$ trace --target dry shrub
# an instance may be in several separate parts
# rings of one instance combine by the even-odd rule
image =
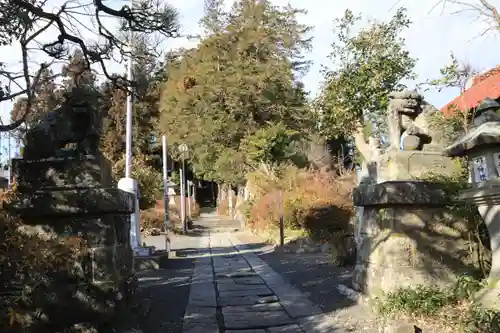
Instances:
[[[10,215],[4,211],[0,211],[0,266],[2,270],[0,277],[0,332],[30,332],[41,324],[48,325],[53,324],[51,332],[58,332],[58,328],[64,327],[65,323],[70,320],[65,314],[59,313],[63,307],[55,305],[57,298],[53,299],[60,288],[70,281],[82,278],[85,273],[80,264],[82,260],[88,253],[85,242],[81,238],[73,236],[64,237],[46,233],[42,235],[25,232],[29,229],[17,218]],[[6,201],[6,195],[2,195],[2,199]]]
[[[140,215],[141,221],[141,230],[161,229],[163,227],[164,217],[163,212],[160,212],[155,209],[148,209],[146,210],[142,210]]]
[[[217,206],[217,212],[219,215],[228,216],[229,216],[229,198],[226,199],[222,200],[221,200]],[[233,195],[232,200],[233,208],[233,212],[235,208],[236,207],[237,199],[236,195]]]
[[[161,229],[163,227],[164,219],[164,204],[163,200],[157,200],[155,206],[156,207],[141,211],[141,230]],[[171,227],[174,227],[180,225],[180,196],[174,196],[175,205],[169,205],[169,222]],[[191,214],[192,218],[200,217],[200,205],[191,198]],[[189,199],[186,197],[186,206]],[[187,206],[186,211],[187,213]]]
[[[349,233],[349,222],[353,214],[353,209],[351,193],[355,183],[354,175],[350,174],[342,176],[336,176],[325,171],[299,169],[295,167],[287,167],[278,178],[267,173],[257,172],[248,176],[251,181],[253,190],[258,194],[252,203],[252,208],[247,210],[247,216],[250,227],[257,229],[266,229],[278,226],[281,209],[281,203],[283,203],[283,214],[286,227],[292,229],[302,229],[317,240],[327,240],[334,233],[340,232]]]

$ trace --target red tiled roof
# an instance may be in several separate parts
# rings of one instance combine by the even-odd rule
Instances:
[[[481,101],[488,97],[494,99],[498,99],[500,96],[500,67],[497,66],[496,68],[484,74],[473,79],[473,85],[462,94],[451,101],[439,110],[448,116],[452,111],[454,106],[461,110],[469,110],[478,106]]]

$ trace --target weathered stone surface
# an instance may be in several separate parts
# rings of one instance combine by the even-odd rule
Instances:
[[[450,145],[444,150],[444,154],[451,157],[464,156],[470,151],[479,147],[482,147],[500,144],[500,121],[490,121],[473,128],[465,135],[461,138]]]
[[[120,244],[119,243],[108,246],[96,247],[90,248],[90,255],[91,261],[88,267],[92,283],[112,283],[115,279],[124,280],[130,275],[130,264],[133,259],[129,244],[124,243]]]
[[[221,306],[242,305],[262,304],[265,303],[277,302],[278,301],[278,297],[274,296],[267,296],[263,297],[257,296],[246,296],[240,297],[228,296],[226,297],[220,297],[217,303]]]
[[[255,272],[249,271],[245,271],[241,272],[232,272],[218,273],[217,272],[216,277],[221,278],[232,278],[249,277],[253,277],[257,275]]]
[[[217,325],[215,324],[210,324],[190,323],[184,323],[182,327],[182,333],[219,333],[219,329]]]
[[[202,307],[190,304],[186,310],[183,320],[184,323],[213,324],[217,324],[216,311],[216,307]]]
[[[267,288],[257,289],[247,289],[241,290],[223,291],[219,291],[219,298],[234,297],[257,296],[263,297],[266,296],[270,296],[274,293],[266,287]]]
[[[253,269],[260,278],[265,281],[266,285],[272,289],[272,286],[277,285],[282,285],[286,284],[282,277],[278,274],[270,267],[261,260],[256,254],[252,253],[245,253],[241,255],[249,262],[249,263]]]
[[[402,150],[408,151],[417,150],[420,146],[420,139],[418,136],[414,135],[408,135],[401,139]]]
[[[273,302],[275,303],[269,303],[249,305],[231,306],[225,306],[222,310],[223,314],[226,313],[252,312],[259,312],[278,311],[282,311],[283,307],[277,302]]]
[[[379,184],[364,184],[356,188],[353,193],[353,201],[355,206],[369,207],[372,206],[384,206],[389,205],[393,206],[402,205],[418,205],[430,207],[433,206],[442,206],[451,203],[451,199],[447,194],[444,185],[436,183],[417,181],[392,181]]]
[[[379,156],[377,163],[377,181],[380,183],[390,181],[409,181],[422,179],[429,176],[431,170],[434,175],[446,175],[451,176],[459,171],[459,165],[452,159],[442,155],[441,152],[421,151],[415,150],[404,151],[389,151]]]
[[[269,291],[269,289],[264,284],[252,285],[246,285],[231,283],[217,283],[217,288],[220,293],[230,291],[236,291],[253,290],[257,292],[262,292]]]
[[[102,215],[111,214],[120,214],[124,215],[133,213],[135,208],[133,195],[119,189],[112,188],[110,189],[71,189],[56,191],[42,191],[25,195],[19,200],[13,202],[7,206],[8,209],[24,218],[37,217],[66,216],[70,215],[75,216],[89,215],[94,216],[98,214]]]
[[[72,90],[70,95],[65,94],[63,101],[60,106],[55,109],[43,114],[37,122],[26,131],[25,138],[25,142],[23,154],[23,158],[34,160],[57,156],[69,156],[85,154],[93,154],[99,151],[100,133],[102,126],[101,117],[97,115],[96,109],[89,105],[88,96],[82,87],[75,87]],[[71,145],[73,148],[66,148]]]
[[[382,293],[393,292],[402,287],[418,285],[426,285],[447,284],[453,281],[460,275],[469,271],[473,262],[468,249],[469,245],[468,235],[469,229],[468,223],[447,207],[432,207],[390,204],[386,205],[364,207],[362,218],[364,223],[358,239],[359,244],[353,284],[356,289],[362,291],[370,296],[377,296]]]
[[[248,330],[227,330],[224,332],[229,333],[265,333],[267,332],[263,329],[250,329]]]
[[[293,325],[289,325],[277,327],[271,327],[267,328],[266,333],[303,333],[303,332],[299,326],[295,324],[291,324]]]
[[[286,312],[282,311],[271,311],[267,312],[251,312],[229,313],[223,314],[224,320],[224,325],[226,329],[236,329],[259,328],[264,328],[272,326],[277,326],[289,324],[293,323],[292,319],[288,316]]]
[[[434,151],[440,151],[446,144],[446,138],[441,129],[436,127],[434,117],[439,111],[434,107],[425,101],[421,95],[415,92],[407,91],[403,91],[390,94],[387,115],[389,142],[390,146],[388,150],[393,151],[403,150]]]
[[[253,276],[254,277],[229,278],[221,278],[217,279],[217,283],[220,284],[228,284],[247,285],[260,285],[264,283],[262,279],[261,278],[257,276]]]
[[[81,241],[86,251],[79,262],[72,263],[74,268],[82,267],[81,272],[77,269],[65,276],[57,275],[57,281],[48,275],[48,284],[53,290],[48,290],[44,293],[50,296],[50,312],[60,314],[52,327],[56,331],[62,331],[78,323],[110,322],[123,314],[122,311],[133,303],[137,288],[137,279],[134,275],[132,253],[129,239],[130,235],[130,213],[134,212],[133,196],[116,189],[100,188],[111,184],[110,168],[105,159],[94,157],[99,155],[86,156],[78,155],[81,151],[72,157],[38,160],[20,159],[13,161],[13,177],[18,182],[19,198],[6,207],[21,217],[22,221],[21,229],[27,233],[38,233],[42,237],[69,237]],[[26,157],[36,155],[37,144],[53,144],[54,142],[38,142],[31,140]],[[56,145],[44,150],[44,154],[50,152],[59,152],[61,147]],[[40,298],[40,308],[46,308],[47,304]],[[80,143],[86,139],[79,137],[75,143]],[[65,134],[71,135],[70,131]]]
[[[42,188],[46,190],[52,189],[71,188],[90,188],[111,187],[112,183],[112,176],[108,161],[101,155],[89,155],[85,156],[80,156],[61,158],[53,158],[41,160],[12,159],[12,169],[15,176],[19,191],[34,191]]]
[[[492,180],[487,182],[482,187],[465,190],[460,193],[460,198],[467,202],[476,204],[479,212],[484,221],[488,231],[490,241],[491,257],[491,265],[489,274],[487,280],[487,286],[476,295],[476,299],[485,307],[493,310],[500,311],[500,226],[500,187]]]

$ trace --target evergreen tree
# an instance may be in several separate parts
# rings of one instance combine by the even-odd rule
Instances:
[[[161,102],[161,122],[163,131],[168,134],[173,147],[185,142],[190,148],[191,160],[199,176],[205,179],[235,184],[241,182],[250,165],[243,148],[256,146],[242,141],[260,130],[269,128],[271,133],[279,128],[290,134],[289,130],[302,130],[307,126],[308,116],[303,88],[296,76],[308,67],[301,54],[310,45],[306,35],[308,28],[297,23],[297,15],[303,12],[289,7],[281,8],[272,6],[269,1],[242,0],[237,2],[229,12],[221,12],[221,4],[216,1],[209,1],[207,14],[203,22],[208,33],[197,48],[188,51],[176,62],[169,64],[168,69],[169,79],[164,87]],[[277,138],[282,135],[265,135],[261,132],[257,137]]]
[[[401,36],[401,32],[409,26],[410,22],[405,9],[401,7],[388,22],[376,22],[354,34],[353,27],[362,18],[347,9],[344,16],[337,20],[337,35],[335,41],[332,45],[331,59],[334,64],[324,74],[326,83],[317,101],[318,108],[321,112],[321,133],[327,140],[342,138],[354,138],[358,150],[365,158],[370,155],[371,149],[366,142],[366,135],[379,139],[385,128],[389,93],[403,88],[402,80],[414,78],[413,70],[415,63],[405,46],[405,40]]]

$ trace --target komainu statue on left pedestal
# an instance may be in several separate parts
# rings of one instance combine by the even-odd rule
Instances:
[[[99,118],[96,112],[88,102],[74,96],[78,96],[78,91],[73,91],[71,97],[68,97],[59,108],[46,114],[36,125],[29,129],[26,135],[26,142],[23,153],[24,159],[35,160],[53,157],[65,157],[75,155],[93,155],[98,151],[99,143]]]

